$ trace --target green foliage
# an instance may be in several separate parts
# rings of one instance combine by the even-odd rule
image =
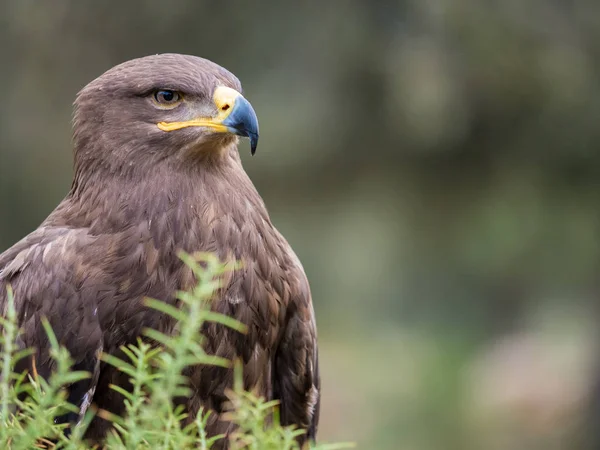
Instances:
[[[3,332],[0,338],[2,367],[0,383],[1,400],[0,419],[0,448],[13,449],[52,448],[70,450],[80,450],[90,448],[82,438],[95,413],[111,421],[114,428],[106,438],[105,448],[112,450],[135,449],[210,449],[221,436],[207,437],[205,430],[211,413],[202,411],[196,418],[187,420],[182,406],[175,406],[174,398],[188,396],[191,392],[182,373],[185,367],[195,364],[230,366],[231,362],[208,354],[203,349],[203,337],[200,332],[202,325],[208,321],[217,322],[245,333],[244,325],[230,318],[210,311],[211,298],[220,285],[221,277],[226,270],[232,270],[212,255],[200,254],[192,256],[183,254],[182,258],[194,273],[199,282],[191,292],[178,292],[179,309],[157,300],[148,299],[148,305],[178,320],[175,331],[168,335],[149,329],[145,330],[146,339],[138,339],[137,344],[122,347],[126,360],[104,353],[101,359],[129,375],[132,386],[131,393],[118,386],[110,386],[125,397],[126,414],[122,418],[103,410],[89,411],[67,436],[63,431],[67,425],[53,423],[57,416],[77,409],[66,401],[66,386],[89,376],[86,372],[71,371],[72,362],[68,351],[60,346],[48,323],[43,322],[51,344],[51,356],[55,363],[55,370],[47,382],[35,373],[27,376],[15,373],[14,368],[18,360],[31,354],[30,350],[18,351],[15,343],[18,336],[17,316],[12,292],[9,288],[7,312],[0,320]],[[235,367],[235,385],[227,394],[230,400],[229,419],[238,425],[238,430],[229,437],[231,450],[290,450],[299,449],[294,437],[303,432],[292,427],[282,427],[279,423],[275,401],[268,402],[243,389],[240,365]],[[317,450],[332,450],[352,447],[348,444],[316,445]]]

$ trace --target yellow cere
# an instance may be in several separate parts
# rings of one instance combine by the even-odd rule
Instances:
[[[209,117],[199,118],[181,122],[159,122],[157,125],[160,130],[168,132],[188,127],[209,127],[218,132],[228,132],[227,127],[221,123],[229,116],[235,105],[236,99],[242,95],[235,90],[224,86],[220,86],[215,89],[213,96],[213,100],[217,108],[218,113],[216,117]]]

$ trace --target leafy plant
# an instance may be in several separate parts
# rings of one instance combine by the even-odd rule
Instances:
[[[72,361],[67,350],[60,346],[47,321],[43,323],[49,337],[51,353],[57,367],[47,381],[35,373],[26,375],[14,373],[15,362],[32,354],[31,350],[18,351],[16,341],[19,333],[13,295],[9,287],[7,309],[0,321],[2,330],[0,358],[2,362],[0,385],[1,398],[0,411],[0,448],[13,449],[49,448],[72,450],[81,450],[90,448],[83,437],[95,413],[114,423],[103,447],[109,450],[138,449],[210,449],[217,440],[226,438],[222,436],[208,437],[205,430],[211,412],[201,411],[194,420],[185,421],[186,415],[183,406],[175,404],[174,398],[189,396],[191,392],[182,373],[186,366],[201,364],[229,367],[233,362],[205,353],[203,346],[204,336],[199,332],[206,321],[216,322],[244,333],[245,326],[229,317],[210,311],[211,298],[220,287],[223,273],[232,269],[210,254],[182,255],[181,257],[195,275],[199,283],[189,292],[178,292],[177,297],[180,303],[178,307],[153,299],[147,299],[147,305],[177,320],[174,332],[168,335],[152,329],[145,330],[145,339],[138,339],[136,345],[122,346],[124,360],[108,354],[102,354],[102,360],[128,375],[131,383],[131,391],[113,385],[110,387],[124,396],[125,412],[123,418],[102,410],[94,411],[90,408],[83,419],[68,433],[63,432],[68,425],[55,423],[55,418],[69,411],[77,411],[66,399],[66,387],[72,383],[89,376],[87,372],[71,371]],[[277,401],[269,401],[243,390],[241,366],[236,365],[234,387],[227,392],[230,406],[227,416],[239,428],[228,437],[231,450],[294,450],[299,448],[294,438],[304,431],[280,425],[277,413]],[[319,450],[332,450],[352,447],[348,444],[332,444],[313,447]]]

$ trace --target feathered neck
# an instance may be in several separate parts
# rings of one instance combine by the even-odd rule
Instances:
[[[166,158],[150,158],[139,164],[126,163],[116,167],[98,161],[91,165],[75,164],[75,174],[70,193],[46,220],[47,224],[72,227],[93,228],[95,232],[108,233],[128,228],[142,221],[151,221],[161,217],[168,221],[180,222],[183,226],[190,223],[195,216],[202,215],[204,210],[216,214],[238,214],[250,205],[268,219],[264,204],[242,166],[236,146],[232,144],[221,153],[211,152],[182,153]]]

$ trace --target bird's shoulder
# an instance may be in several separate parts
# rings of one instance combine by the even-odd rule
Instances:
[[[41,226],[4,252],[0,256],[0,289],[5,292],[5,286],[9,284],[14,288],[17,305],[21,305],[35,298],[47,290],[56,290],[55,295],[59,295],[65,283],[73,278],[76,271],[83,271],[86,260],[86,249],[93,239],[85,230],[65,227]],[[5,297],[4,292],[0,292],[0,301]]]
[[[1,254],[0,255],[0,280],[10,280],[33,265],[51,268],[63,261],[68,252],[77,254],[78,248],[86,245],[87,235],[85,230],[63,227],[41,226]]]
[[[6,296],[6,285],[11,285],[14,291],[17,307],[22,308],[26,305],[31,309],[37,310],[45,303],[57,302],[59,298],[75,302],[85,297],[98,298],[104,292],[108,293],[120,279],[130,277],[130,272],[125,267],[131,264],[122,261],[142,260],[139,254],[145,250],[143,243],[138,239],[130,239],[137,233],[133,230],[108,234],[92,234],[89,228],[82,228],[44,224],[0,255],[0,308]],[[115,264],[119,269],[119,263],[124,267],[120,272],[114,269]]]

